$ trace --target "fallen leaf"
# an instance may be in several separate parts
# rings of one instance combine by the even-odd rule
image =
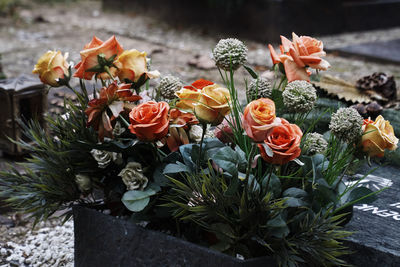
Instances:
[[[355,85],[346,81],[329,75],[326,75],[321,78],[319,82],[312,82],[315,86],[325,91],[330,95],[336,96],[340,99],[344,99],[345,101],[349,101],[355,103],[369,103],[372,101],[369,96],[360,92],[355,86]]]

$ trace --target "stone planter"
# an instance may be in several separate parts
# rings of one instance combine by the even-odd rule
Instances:
[[[127,221],[103,214],[97,211],[82,207],[76,206],[73,210],[74,217],[75,245],[75,267],[102,266],[102,267],[149,266],[203,266],[211,267],[216,266],[220,267],[224,266],[237,267],[275,266],[274,260],[268,257],[257,258],[246,260],[241,260],[207,248],[158,232],[145,229],[137,226]]]
[[[165,234],[144,229],[126,221],[89,209],[76,206],[74,210],[75,236],[75,266],[106,266],[210,266],[275,266],[274,260],[268,257],[240,260],[207,248],[196,245]],[[355,205],[351,221],[343,228],[354,233],[345,243],[354,253],[344,258],[347,262],[356,266],[378,267],[383,266],[400,266],[400,188],[399,169],[391,166],[387,166],[379,169],[361,182],[371,188],[380,189],[384,187],[388,189],[380,193],[377,201],[371,204],[365,204]]]

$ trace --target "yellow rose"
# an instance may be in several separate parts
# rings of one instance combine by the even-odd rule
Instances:
[[[137,82],[142,74],[146,74],[148,78],[156,78],[160,75],[158,71],[148,71],[147,69],[146,52],[140,52],[135,49],[130,49],[132,50],[127,50],[122,53],[117,59],[115,63],[118,69],[117,75],[121,81],[125,81],[125,79],[129,79],[130,81]]]
[[[32,72],[35,74],[39,74],[39,77],[42,82],[51,86],[56,87],[60,86],[56,79],[64,78],[68,73],[68,64],[66,60],[68,56],[67,52],[63,57],[60,51],[49,51],[42,55],[39,59]]]
[[[393,150],[397,149],[398,140],[395,135],[392,127],[389,121],[384,120],[384,119],[380,114],[374,122],[370,120],[364,120],[362,142],[361,140],[362,147],[364,152],[367,152],[369,156],[374,157],[384,157],[384,149]]]
[[[228,89],[221,87],[217,84],[213,84],[205,87],[200,91],[198,102],[194,104],[194,110],[195,114],[200,121],[204,123],[208,123],[212,125],[217,125],[221,123],[226,115],[230,112],[230,104],[229,106],[230,98],[230,94]]]
[[[175,95],[179,98],[179,102],[176,103],[176,107],[180,109],[193,109],[195,104],[197,103],[200,95],[200,90],[193,90],[185,88],[182,88],[182,89],[176,92]]]

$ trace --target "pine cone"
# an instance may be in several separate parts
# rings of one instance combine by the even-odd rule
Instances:
[[[388,76],[387,74],[383,73],[378,73],[376,72],[371,75],[363,77],[356,82],[356,86],[359,90],[364,91],[372,90],[379,93],[384,97],[388,99],[395,98],[396,96],[396,84],[393,76]]]

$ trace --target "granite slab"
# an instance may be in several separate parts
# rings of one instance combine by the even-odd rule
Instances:
[[[337,52],[343,56],[354,56],[359,57],[370,60],[389,63],[400,64],[400,39],[393,40],[381,42],[375,42],[359,44],[347,46],[330,50],[332,52]],[[327,50],[329,51],[329,47]]]

